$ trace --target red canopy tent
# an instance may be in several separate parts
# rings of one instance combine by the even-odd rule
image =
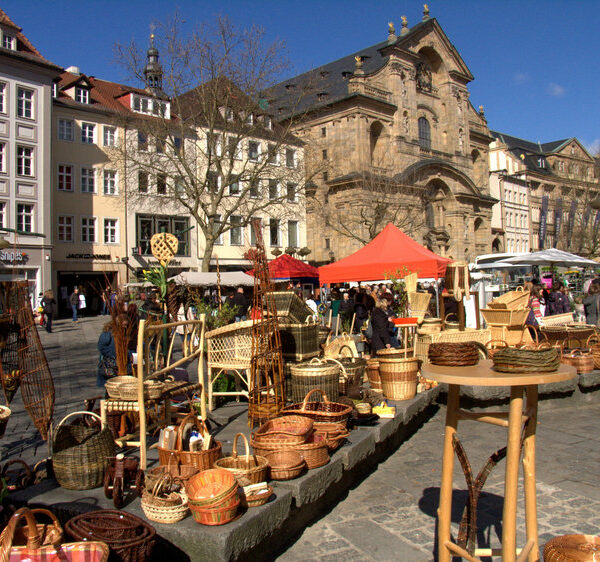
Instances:
[[[271,279],[312,278],[319,278],[319,269],[299,260],[287,254],[284,254],[269,262],[268,266]],[[253,269],[246,273],[253,276]]]
[[[372,241],[353,254],[334,263],[319,268],[319,275],[321,284],[357,281],[368,281],[384,279],[386,275],[404,267],[411,273],[417,273],[419,278],[439,278],[445,275],[446,266],[451,260],[437,255],[415,241],[390,222]]]

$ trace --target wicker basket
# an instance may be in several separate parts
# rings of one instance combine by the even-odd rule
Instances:
[[[269,446],[280,444],[300,444],[305,442],[313,430],[313,422],[308,417],[299,416],[285,416],[276,418],[265,423],[252,435],[252,439],[258,443]]]
[[[453,343],[438,343],[429,345],[428,355],[430,363],[435,365],[450,366],[467,366],[476,365],[479,361],[479,349],[476,343],[470,342],[460,343],[457,342]]]
[[[4,436],[9,418],[11,414],[11,409],[6,406],[0,405],[0,438]]]
[[[152,553],[156,538],[156,532],[154,528],[139,517],[123,511],[113,510],[97,510],[78,515],[69,520],[65,526],[66,533],[76,540],[81,541],[97,540],[107,544],[114,559],[126,562],[144,562],[152,558]]]
[[[569,358],[569,364],[575,367],[578,374],[589,373],[594,370],[594,359],[593,355],[589,352],[582,350],[575,349],[571,351],[568,356]]]
[[[544,562],[597,562],[599,559],[598,555],[600,551],[600,536],[573,534],[555,537],[544,545],[543,558]]]
[[[283,358],[299,361],[310,359],[319,355],[320,350],[319,341],[319,328],[311,315],[305,323],[280,323],[279,327]]]
[[[297,402],[301,402],[307,393],[316,388],[321,389],[335,401],[339,395],[339,387],[340,369],[339,364],[328,363],[316,358],[314,358],[309,362],[291,366],[292,401]]]
[[[179,522],[186,517],[188,510],[188,500],[184,490],[170,493],[167,501],[160,497],[160,493],[164,488],[173,484],[173,478],[167,473],[156,481],[152,488],[144,490],[141,500],[141,506],[147,518],[151,521],[166,524],[171,524]]]
[[[491,339],[504,339],[501,333],[493,337],[490,329],[475,330],[466,328],[464,331],[446,331],[436,334],[418,335],[417,342],[415,348],[415,356],[420,359],[423,363],[428,363],[428,351],[429,345],[433,343],[450,342],[466,342],[473,341],[485,345]],[[520,339],[521,331],[519,328],[518,332]],[[499,328],[500,331],[507,329],[508,328]]]
[[[595,369],[600,369],[600,338],[596,334],[592,334],[587,340],[586,345],[589,349],[592,355],[594,362]]]
[[[315,435],[319,435],[324,438],[330,451],[334,451],[340,447],[344,441],[350,434],[343,423],[316,422],[314,425],[315,431]]]
[[[330,327],[321,325],[319,325],[318,328],[318,340],[319,348],[326,343],[327,340],[329,336],[332,332]]]
[[[313,317],[313,311],[292,291],[276,291],[274,292],[269,292],[265,294],[265,299],[271,301],[269,307],[265,301],[265,307],[269,310],[276,310],[278,316],[287,317],[293,322],[298,323],[304,323],[309,316]]]
[[[516,373],[537,372],[552,372],[557,370],[560,364],[559,352],[556,348],[542,349],[529,349],[508,348],[498,350],[494,355],[493,359],[494,369],[500,372]]]
[[[382,386],[383,393],[388,399],[396,401],[405,400],[413,398],[416,394],[418,376],[421,360],[414,358],[408,359],[380,358],[379,363],[379,370]]]
[[[190,504],[190,509],[196,522],[204,525],[215,526],[227,524],[236,518],[241,499],[237,498],[233,504],[223,507],[212,507],[204,508]]]
[[[339,422],[346,423],[353,407],[342,404],[329,401],[327,394],[320,389],[314,389],[307,393],[302,402],[290,405],[284,408],[281,413],[284,415],[292,415],[296,414],[308,417],[314,421],[329,422]],[[308,399],[315,393],[320,393],[323,401],[317,401],[309,402]]]
[[[185,485],[190,505],[194,505],[203,507],[216,506],[220,506],[231,499],[233,493],[237,493],[238,485],[235,476],[231,471],[219,468],[205,470],[190,478]]]
[[[561,326],[573,323],[573,313],[564,313],[562,314],[545,316],[541,319],[541,323],[543,327],[557,326]]]
[[[161,466],[155,467],[145,472],[145,483],[148,488],[153,487],[156,482],[165,474],[169,474],[174,478],[180,480],[185,484],[190,478],[199,472],[199,469],[190,465],[183,465],[177,462],[173,456],[174,462],[166,466]]]
[[[367,361],[367,366],[366,366],[369,383],[371,389],[377,391],[382,391],[381,382],[379,371],[379,361],[373,358],[368,360]]]
[[[83,490],[94,488],[102,485],[105,471],[109,464],[108,457],[115,457],[115,444],[112,433],[108,428],[88,427],[82,424],[75,424],[63,425],[69,417],[79,415],[91,416],[100,422],[100,417],[96,414],[89,412],[74,412],[63,418],[57,426],[52,441],[52,454],[53,470],[57,481],[64,489]]]
[[[312,434],[304,444],[297,444],[263,445],[252,441],[252,446],[257,453],[266,457],[272,452],[289,450],[298,452],[305,462],[309,470],[323,466],[329,462],[329,451],[327,441],[323,435],[318,435]]]
[[[265,504],[269,500],[273,493],[273,489],[271,486],[267,486],[267,490],[263,490],[258,493],[247,496],[242,490],[240,493],[240,500],[241,506],[247,508],[258,507]]]
[[[200,470],[206,470],[212,468],[215,461],[222,457],[222,445],[218,440],[213,440],[213,446],[207,450],[195,451],[183,451],[183,432],[187,424],[191,423],[194,428],[206,433],[206,427],[204,422],[200,421],[195,414],[188,414],[180,423],[177,430],[177,436],[175,449],[171,450],[158,447],[159,459],[160,465],[167,466],[176,459],[177,463],[193,466]]]
[[[490,340],[486,345],[487,353],[489,359],[492,359],[497,350],[509,347],[508,343],[503,340]]]
[[[377,358],[394,358],[401,359],[412,358],[414,352],[413,348],[395,348],[392,347],[388,348],[383,348],[377,351]]]
[[[488,303],[488,307],[494,309],[517,309],[526,307],[529,301],[530,291],[528,290],[524,290],[522,286],[516,290],[507,292]]]
[[[305,461],[297,451],[289,450],[283,450],[279,451],[271,451],[264,455],[269,464],[271,480],[288,480],[296,478],[302,473],[306,466]]]
[[[215,462],[215,467],[224,469],[232,472],[238,481],[242,478],[252,485],[267,480],[268,464],[267,459],[261,456],[254,455],[250,456],[250,450],[247,438],[243,433],[237,433],[234,438],[232,453],[231,457],[225,457]],[[237,441],[240,436],[243,438],[246,452],[245,457],[238,457],[237,448]]]
[[[133,376],[117,376],[108,380],[105,385],[106,390],[108,394],[109,398],[118,400],[122,399],[120,390],[122,385],[132,384],[135,385],[137,384],[137,378]],[[135,399],[133,400],[137,399],[137,393]]]
[[[352,395],[359,394],[363,380],[367,361],[362,358],[351,358],[341,358],[337,360],[341,363],[343,369],[343,373],[339,381],[339,391],[340,395]]]
[[[410,311],[412,316],[416,316],[421,322],[423,320],[425,315],[428,311],[429,305],[431,298],[431,294],[424,292],[407,292]]]
[[[209,366],[219,368],[241,369],[250,368],[250,363],[252,355],[252,331],[253,320],[241,322],[237,322],[208,332],[205,335],[207,346],[207,362]]]
[[[481,314],[488,325],[505,326],[523,326],[530,311],[530,308],[512,309],[481,308]]]

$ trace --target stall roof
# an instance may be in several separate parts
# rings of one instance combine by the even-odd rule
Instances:
[[[287,254],[283,254],[268,263],[270,279],[277,280],[283,280],[305,278],[319,278],[319,269],[310,265]],[[253,269],[246,273],[253,275]]]
[[[217,272],[187,272],[183,272],[169,279],[177,284],[204,287],[217,285]],[[225,272],[220,273],[220,285],[229,287],[242,286],[254,286],[254,278],[241,271]]]

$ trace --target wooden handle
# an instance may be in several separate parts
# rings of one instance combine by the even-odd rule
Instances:
[[[83,415],[95,417],[97,420],[101,422],[101,420],[100,416],[93,412],[87,411],[76,411],[78,412],[73,412],[69,414],[68,414],[58,423],[57,428],[58,429],[69,417],[77,415]]]
[[[250,454],[249,444],[247,438],[243,433],[240,432],[235,435],[233,442],[232,453],[232,458],[237,458],[238,455],[237,450],[237,439],[241,436],[243,440],[245,445],[246,459],[246,463],[249,464]],[[255,454],[253,456],[256,462]]]
[[[301,411],[305,411],[307,405],[308,399],[314,392],[318,392],[322,395],[324,403],[329,403],[328,397],[327,396],[324,391],[318,388],[317,388],[310,390],[307,394],[304,399],[302,404],[302,408]]]
[[[193,423],[192,427],[208,432],[207,428],[203,421],[198,420],[197,416],[193,413],[189,413],[184,417],[180,423],[177,430],[177,437],[175,446],[175,450],[179,451],[183,451],[183,430],[190,419]]]
[[[338,360],[334,358],[329,357],[324,360],[326,361],[331,361],[335,363],[340,367],[342,372],[342,376],[346,379],[348,378],[346,369],[345,368],[343,364]]]

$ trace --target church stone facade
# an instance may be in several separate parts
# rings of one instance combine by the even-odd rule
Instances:
[[[492,207],[496,200],[489,195],[488,146],[492,140],[482,108],[477,112],[469,101],[468,84],[474,77],[437,22],[426,11],[422,21],[410,28],[403,16],[400,34],[390,24],[386,41],[282,82],[271,90],[269,102],[281,119],[295,119],[294,131],[306,144],[305,155],[308,180],[308,245],[312,252],[311,259],[320,264],[343,258],[359,248],[391,220],[415,239],[440,255],[466,260],[491,251],[491,225]]]

